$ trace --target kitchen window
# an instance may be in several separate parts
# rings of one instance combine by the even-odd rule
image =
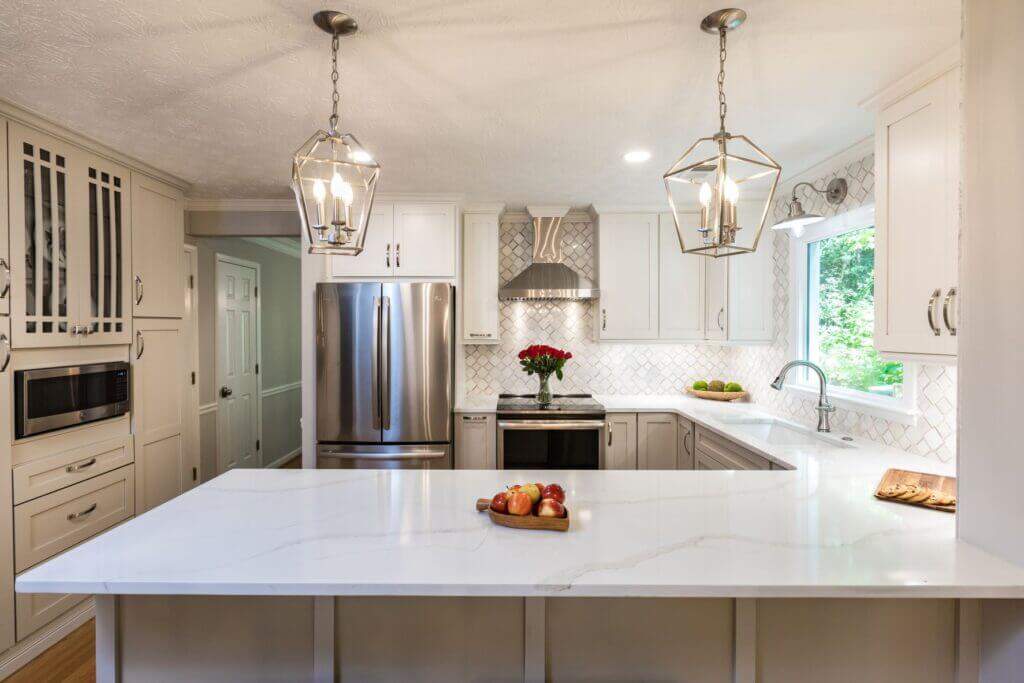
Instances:
[[[822,367],[828,379],[830,394],[838,404],[882,417],[912,420],[915,413],[915,393],[916,369],[914,365],[881,357],[874,347],[874,282],[875,234],[873,206],[866,206],[807,227],[802,235],[791,237],[793,341],[795,357],[813,362]],[[795,391],[818,393],[817,378],[803,369],[790,385]]]

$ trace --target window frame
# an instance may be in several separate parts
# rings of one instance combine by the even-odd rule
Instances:
[[[808,252],[811,243],[852,231],[875,226],[875,204],[871,203],[808,226],[799,237],[790,232],[790,331],[789,356],[794,359],[806,360],[808,356],[809,321]],[[917,364],[903,360],[904,378],[902,396],[895,399],[829,384],[828,394],[835,405],[912,426],[917,424]],[[784,389],[800,395],[818,397],[818,387],[816,378],[811,381],[805,372],[795,373],[788,379]]]

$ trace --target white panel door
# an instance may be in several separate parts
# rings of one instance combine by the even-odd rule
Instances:
[[[959,124],[957,85],[960,72],[957,68],[878,113],[876,137],[876,213],[875,346],[884,352],[956,355],[956,340],[942,318],[942,309],[957,281],[958,206],[959,155],[958,150]],[[950,324],[956,327],[952,310]]]
[[[135,456],[135,496],[136,514],[140,514],[180,494],[191,485],[191,460],[186,457],[183,440],[184,400],[183,386],[188,383],[190,370],[186,362],[187,343],[183,333],[182,321],[177,319],[138,319],[134,320],[135,334],[132,349],[133,402],[132,407]]]
[[[0,315],[6,315],[10,313],[11,286],[11,277],[9,247],[9,223],[7,190],[8,186],[7,173],[7,121],[0,117]]]
[[[389,277],[393,275],[395,262],[394,255],[395,246],[394,225],[394,205],[389,203],[374,203],[362,252],[356,256],[331,256],[331,275],[335,277]]]
[[[606,214],[600,216],[598,233],[599,247],[599,280],[601,313],[598,322],[599,338],[604,340],[656,339],[658,335],[658,261],[659,223],[657,214]]]
[[[5,561],[0,562],[0,651],[4,651],[15,643],[14,623],[15,619],[13,563],[13,518],[10,512],[13,506],[10,476],[12,464],[12,445],[13,437],[12,428],[13,410],[5,409],[0,412],[0,472],[4,473],[5,478],[0,488],[0,531],[0,546]],[[8,397],[13,397],[12,372],[10,365],[11,350],[10,337],[10,318],[0,315],[0,396],[5,397],[4,406],[10,406]]]
[[[659,338],[666,340],[700,340],[704,339],[705,279],[705,265],[706,257],[682,253],[674,220],[671,214],[660,214],[659,221],[660,238],[659,243]],[[693,220],[686,227],[696,229],[699,214],[685,214],[685,218]]]
[[[735,341],[770,341],[772,337],[772,303],[773,275],[772,262],[775,232],[765,228],[756,252],[729,257],[728,276],[728,339]],[[740,202],[738,208],[740,224],[754,229],[761,218],[764,204]]]
[[[181,318],[184,312],[180,286],[183,277],[184,199],[179,190],[134,171],[131,175],[132,191],[132,281],[133,315],[140,317],[168,317]]]
[[[705,319],[705,339],[716,340],[724,340],[728,338],[729,311],[729,276],[730,262],[735,258],[744,258],[744,256],[713,258],[706,258],[705,266],[706,274],[705,284],[706,290]]]
[[[395,275],[403,277],[455,277],[456,225],[454,204],[397,204],[395,210]]]
[[[463,279],[462,288],[463,308],[462,312],[463,328],[463,341],[470,344],[495,343],[499,342],[499,303],[498,298],[499,282],[499,215],[495,213],[466,213],[464,217],[463,236]]]
[[[258,273],[256,268],[218,259],[217,266],[217,351],[216,382],[218,406],[218,474],[236,467],[253,468],[261,466],[257,445],[259,440],[258,421],[259,400],[257,375],[258,351],[257,331],[258,327],[258,308],[257,299]]]

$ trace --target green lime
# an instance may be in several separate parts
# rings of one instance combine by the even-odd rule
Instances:
[[[743,391],[742,387],[739,383],[733,382],[729,382],[724,386],[724,391],[729,392],[741,392]]]
[[[701,380],[693,382],[692,389],[698,391],[703,391],[708,389],[708,382]]]

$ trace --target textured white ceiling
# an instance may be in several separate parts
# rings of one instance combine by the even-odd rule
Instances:
[[[700,17],[723,4],[701,0],[349,0],[334,5],[294,0],[82,0],[78,1],[4,0],[0,5],[0,95],[193,183],[192,197],[287,197],[291,154],[329,114],[329,38],[313,26],[310,15],[322,8],[347,10],[358,18],[362,31],[342,43],[342,128],[354,133],[383,163],[381,191],[465,193],[469,198],[524,203],[650,202],[662,200],[660,175],[694,138],[715,128],[717,39],[698,30]],[[750,135],[783,164],[784,174],[801,170],[871,134],[871,118],[856,103],[959,40],[960,0],[743,0],[750,20],[731,40],[727,76],[730,130]],[[626,166],[620,156],[634,146],[652,150],[650,163]]]

